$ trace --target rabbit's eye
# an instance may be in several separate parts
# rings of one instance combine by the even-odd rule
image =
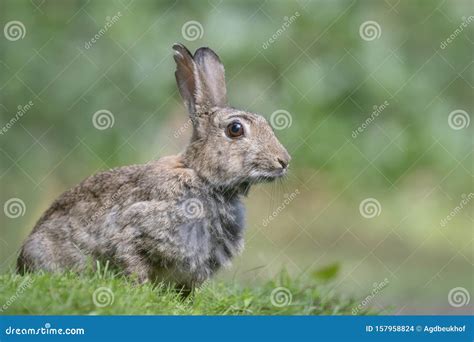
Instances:
[[[226,131],[228,136],[232,138],[236,138],[242,136],[244,133],[243,125],[239,122],[232,122],[227,126],[227,130]]]

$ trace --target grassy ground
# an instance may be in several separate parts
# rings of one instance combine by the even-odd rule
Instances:
[[[124,277],[101,271],[87,275],[67,274],[60,275],[38,274],[21,276],[16,274],[7,274],[0,276],[0,314],[40,314],[131,315],[141,314],[150,315],[162,314],[169,315],[315,315],[352,314],[352,309],[361,302],[357,299],[343,298],[332,293],[329,284],[322,280],[306,281],[291,279],[283,271],[277,280],[269,282],[259,287],[244,288],[234,284],[218,282],[210,282],[197,289],[194,296],[183,300],[177,292],[163,285],[153,286],[149,284],[137,285]],[[369,314],[369,310],[365,308],[357,314]]]

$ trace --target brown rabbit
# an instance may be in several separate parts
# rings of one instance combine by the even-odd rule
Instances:
[[[170,281],[180,286],[190,288],[206,280],[222,266],[228,266],[232,257],[243,250],[244,212],[241,197],[247,194],[251,184],[281,177],[287,172],[290,156],[274,135],[272,128],[262,116],[229,107],[227,103],[224,69],[218,56],[207,47],[199,48],[193,56],[184,45],[175,44],[173,48],[177,69],[175,74],[180,93],[189,112],[193,125],[192,139],[184,152],[142,165],[127,166],[95,174],[61,195],[42,216],[25,242],[20,253],[17,267],[19,272],[44,271],[84,270],[91,261],[109,262],[140,281]]]

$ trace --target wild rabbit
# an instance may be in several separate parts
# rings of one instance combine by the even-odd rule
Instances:
[[[61,195],[42,216],[24,243],[18,259],[17,268],[19,272],[44,271],[54,272],[68,270],[81,271],[88,267],[91,261],[109,262],[140,281],[168,281],[188,289],[200,284],[222,267],[230,265],[231,258],[243,250],[244,212],[241,197],[247,194],[252,184],[281,177],[287,172],[290,156],[274,135],[272,128],[262,116],[229,107],[227,103],[224,69],[219,58],[211,49],[204,47],[197,50],[193,56],[185,46],[176,43],[173,47],[177,68],[175,74],[179,90],[187,108],[193,125],[191,142],[181,154],[162,158],[144,165],[127,166],[95,174]]]

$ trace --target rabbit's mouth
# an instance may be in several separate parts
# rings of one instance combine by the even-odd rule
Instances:
[[[262,176],[264,177],[260,177],[259,182],[272,182],[278,178],[280,178],[280,176]]]
[[[287,169],[280,169],[276,170],[260,172],[252,177],[251,176],[253,184],[254,183],[271,182],[277,179],[285,176],[287,172]]]

